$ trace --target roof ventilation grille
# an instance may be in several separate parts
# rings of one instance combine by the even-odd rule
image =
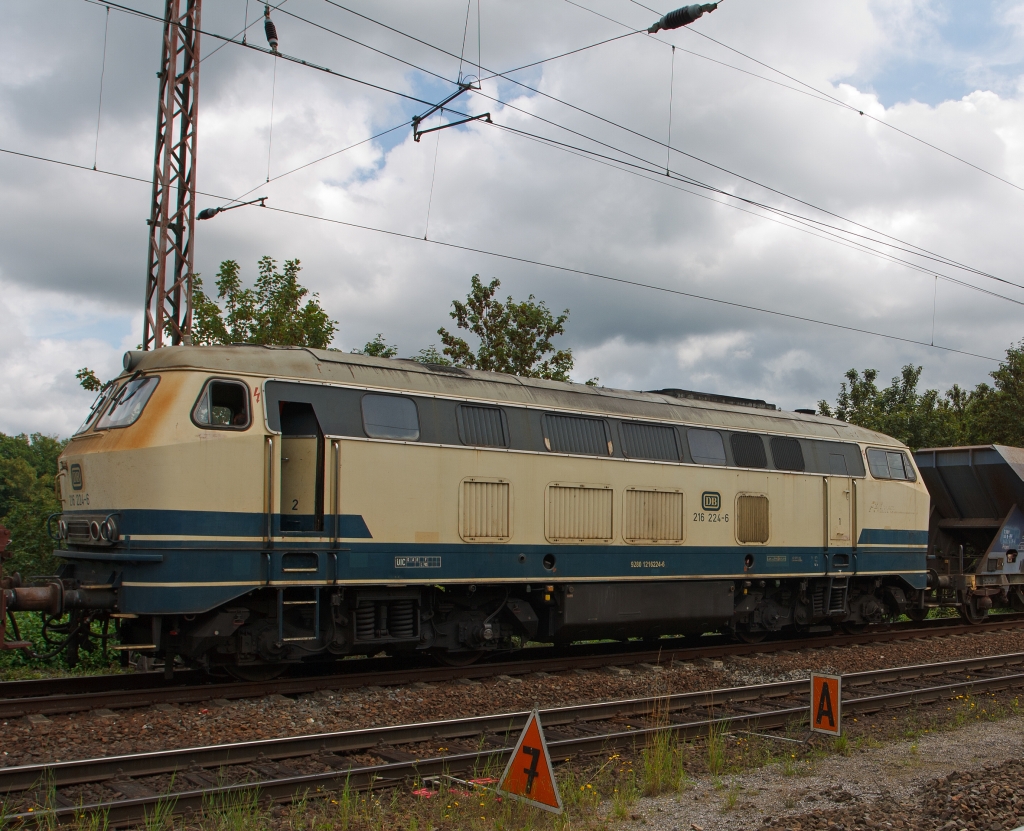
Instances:
[[[759,399],[749,399],[680,389],[672,388],[646,391],[651,393],[664,395],[680,399],[689,399],[736,406],[740,406],[766,410],[777,411],[778,406]]]

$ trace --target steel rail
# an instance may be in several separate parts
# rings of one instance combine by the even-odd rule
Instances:
[[[497,749],[338,770],[193,790],[168,795],[136,798],[44,811],[25,812],[4,817],[6,821],[41,825],[72,821],[86,813],[102,812],[110,826],[121,826],[142,820],[162,804],[177,813],[198,812],[234,795],[258,793],[260,798],[283,802],[311,793],[315,794],[344,787],[360,790],[393,785],[410,778],[444,774],[460,774],[499,767],[513,750],[507,746]],[[548,746],[553,761],[564,761],[610,750],[642,746],[657,734],[668,732],[681,739],[701,737],[715,727],[726,730],[749,727],[761,730],[801,724],[807,720],[810,707],[802,705],[759,712],[691,720],[646,728],[549,741]],[[972,693],[1024,685],[1024,672],[986,678],[966,679],[946,684],[844,699],[842,705],[846,712],[868,713]],[[967,671],[1024,662],[1024,653],[992,657],[987,665],[985,658],[858,673],[843,677],[848,683],[865,682],[868,676],[877,675],[879,683],[897,677],[900,669],[907,670],[907,677],[921,677],[943,672]],[[807,690],[807,681],[762,685],[782,694],[796,686]],[[505,719],[522,725],[526,712],[487,718]],[[575,708],[556,708],[541,715],[551,725],[554,712],[566,713]],[[628,706],[665,700],[656,698],[617,702]],[[732,690],[746,696],[758,686]],[[731,690],[717,690],[702,695],[711,696]],[[590,707],[615,707],[614,702]],[[430,724],[409,727],[437,726]]]
[[[74,761],[0,768],[0,792],[9,793],[31,789],[44,780],[51,788],[107,780],[119,776],[144,777],[195,768],[209,768],[330,753],[355,753],[397,745],[491,735],[512,735],[523,728],[529,713],[518,712],[458,719],[325,733]],[[806,694],[808,679],[542,709],[542,720],[549,728],[633,716],[657,715],[662,718],[692,708],[708,709],[762,699],[777,699]],[[1024,664],[1024,652],[853,673],[843,676],[845,692],[869,685],[955,673],[974,672]],[[933,700],[936,690],[989,687],[997,683],[1010,684],[1024,678],[1024,673],[969,679],[950,684],[869,696],[843,698],[844,710],[863,710],[897,701]],[[806,712],[805,706],[692,722],[701,726],[713,722],[761,719],[760,727],[785,726],[796,712]],[[571,739],[566,747],[580,747],[584,739]],[[627,731],[630,736],[645,735],[645,728]],[[647,734],[664,728],[646,728]]]
[[[186,686],[160,686],[147,674],[143,689],[91,689],[85,692],[59,693],[38,694],[40,682],[8,682],[0,687],[0,719],[10,719],[31,714],[56,715],[99,709],[129,709],[161,703],[195,703],[219,699],[233,700],[277,694],[296,695],[323,689],[342,689],[370,685],[386,686],[464,678],[477,679],[500,675],[590,669],[619,664],[681,662],[784,651],[870,644],[921,638],[970,634],[1024,627],[1024,615],[1008,615],[978,624],[966,624],[939,622],[850,635],[841,635],[763,642],[758,644],[732,643],[689,646],[671,640],[662,648],[608,652],[580,649],[568,654],[524,659],[522,651],[503,659],[462,667],[423,667],[412,669],[388,669],[294,678],[285,677],[263,682],[197,683]],[[36,693],[9,698],[9,685],[35,684]],[[80,679],[53,679],[63,687]]]

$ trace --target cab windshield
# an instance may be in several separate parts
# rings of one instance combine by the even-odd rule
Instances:
[[[113,428],[126,427],[133,423],[139,418],[159,380],[156,376],[134,378],[118,388],[109,405],[95,425],[98,430]]]
[[[116,384],[112,382],[101,389],[91,406],[88,414],[85,420],[79,428],[75,431],[74,435],[78,435],[85,432],[93,425],[117,390]]]

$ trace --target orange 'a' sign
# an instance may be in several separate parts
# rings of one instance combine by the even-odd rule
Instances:
[[[837,676],[811,674],[811,730],[837,736],[841,734],[841,678]]]
[[[500,780],[498,790],[514,798],[533,804],[537,807],[556,813],[562,813],[562,803],[554,777],[551,761],[543,735],[538,711],[534,710],[531,714]]]

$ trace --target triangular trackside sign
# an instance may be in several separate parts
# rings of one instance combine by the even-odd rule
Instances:
[[[531,713],[498,785],[498,790],[512,797],[532,804],[542,809],[561,814],[563,809],[550,758],[542,730],[538,710]]]

